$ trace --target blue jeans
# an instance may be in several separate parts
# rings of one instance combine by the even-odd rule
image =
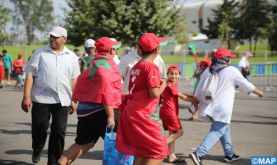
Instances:
[[[212,125],[211,126],[210,131],[206,137],[204,139],[200,145],[196,150],[197,155],[201,157],[207,154],[208,150],[210,150],[214,145],[220,138],[220,141],[224,150],[225,155],[230,157],[234,154],[231,139],[230,132],[230,128],[228,123],[224,123],[216,121],[215,121],[211,118]]]

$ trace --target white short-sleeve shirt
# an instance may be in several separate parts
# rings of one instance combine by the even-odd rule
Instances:
[[[124,93],[128,93],[129,80],[130,76],[130,72],[133,67],[141,58],[138,54],[137,51],[132,51],[127,54],[123,56],[118,66],[122,76],[124,78],[123,89]],[[160,74],[162,78],[166,78],[166,74],[164,61],[163,60],[160,55],[157,55],[153,62],[156,66],[158,66]]]
[[[120,60],[118,56],[119,55],[115,55],[113,58],[113,60],[117,66],[118,64],[119,66]]]
[[[156,58],[154,59],[153,63],[158,66],[161,78],[166,78],[166,70],[164,62],[161,56],[158,54]]]
[[[238,64],[238,65],[241,71],[241,68],[249,68],[250,66],[250,64],[247,58],[243,56],[243,58],[242,56]]]
[[[32,100],[36,102],[42,103],[49,104],[61,103],[62,106],[69,106],[71,102],[72,89],[71,88],[71,81],[77,78],[80,73],[78,58],[74,53],[65,47],[62,52],[58,55],[53,51],[48,44],[46,47],[39,49],[32,55],[30,60],[26,67],[25,66],[24,72],[27,74],[33,75],[34,79],[32,90]]]
[[[128,93],[128,88],[129,82],[130,72],[133,67],[141,58],[136,52],[131,52],[129,53],[122,57],[122,58],[118,66],[122,76],[124,79],[123,87],[123,91],[124,93]]]

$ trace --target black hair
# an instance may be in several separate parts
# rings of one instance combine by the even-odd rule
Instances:
[[[148,51],[140,51],[142,50],[138,49],[138,54],[141,56],[147,56],[153,54],[157,49],[156,47],[155,49]]]
[[[98,51],[96,48],[97,52],[97,53],[101,53],[102,52],[106,53],[111,54],[112,48],[104,51]]]
[[[2,51],[3,55],[5,53],[7,53],[7,51],[8,50],[4,49]]]

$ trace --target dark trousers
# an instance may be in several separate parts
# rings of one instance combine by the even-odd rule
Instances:
[[[38,151],[39,152],[43,150],[46,140],[47,136],[47,132],[49,125],[49,121],[52,116],[52,119],[51,130],[50,134],[48,150],[48,165],[58,164],[57,163],[58,161],[63,152],[64,148],[64,140],[66,129],[68,115],[68,111],[69,107],[65,106],[61,106],[61,104],[45,104],[41,103],[33,102],[32,113],[32,147],[34,151]]]

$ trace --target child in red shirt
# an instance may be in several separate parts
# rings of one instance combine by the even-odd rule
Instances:
[[[117,134],[116,145],[118,151],[127,155],[134,155],[135,157],[134,164],[153,165],[159,165],[168,154],[168,150],[166,141],[166,137],[162,128],[162,124],[159,118],[158,109],[159,99],[166,86],[166,82],[160,78],[159,68],[152,62],[159,53],[158,47],[160,43],[167,38],[158,38],[154,33],[146,33],[141,36],[138,41],[139,53],[143,57],[132,69],[130,73],[129,94],[123,102],[120,109],[120,115],[119,126]]]
[[[179,98],[183,100],[191,102],[196,105],[197,101],[193,96],[189,95],[183,94],[178,90],[178,86],[177,82],[180,74],[180,71],[178,65],[172,65],[168,68],[167,75],[168,79],[166,88],[163,94],[162,105],[160,112],[160,117],[162,120],[164,129],[169,131],[169,135],[167,138],[167,142],[169,150],[169,154],[167,159],[169,163],[181,162],[185,162],[185,159],[177,157],[174,152],[174,148],[175,142],[176,139],[182,136],[183,132],[181,123],[178,116],[179,112],[179,108],[178,99]]]
[[[23,78],[24,80],[23,70],[24,66],[25,68],[26,62],[23,58],[23,54],[21,53],[18,54],[18,59],[13,61],[13,66],[16,77],[16,81],[17,79],[15,86],[16,90],[17,89],[23,86]]]
[[[3,57],[0,53],[0,88],[3,88],[2,82],[4,79],[4,71],[5,73],[4,66]]]
[[[209,68],[211,65],[211,59],[209,57],[205,57],[200,63],[199,66],[194,74],[194,77],[196,77],[196,81],[194,87],[194,93],[199,83],[201,74],[207,69],[205,68]],[[194,105],[192,105],[188,108],[189,112],[193,115],[188,120],[205,121],[207,120],[200,116],[199,115],[199,111],[196,111],[196,109]]]

